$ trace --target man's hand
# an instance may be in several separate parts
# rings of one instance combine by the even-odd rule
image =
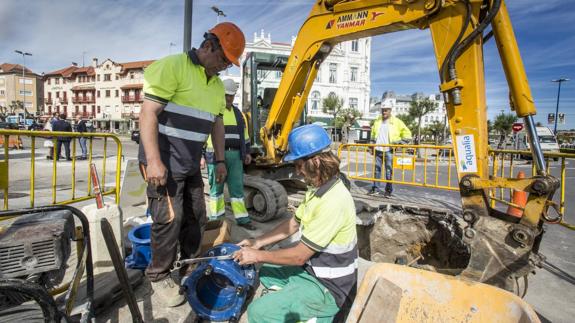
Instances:
[[[243,248],[237,251],[233,254],[233,259],[240,265],[247,265],[254,264],[259,262],[259,255],[262,251],[258,250],[248,247],[241,247]]]
[[[163,163],[159,159],[158,161],[149,163],[146,168],[147,178],[147,182],[155,186],[165,186],[167,179],[167,170]]]
[[[227,170],[225,164],[226,163],[219,162],[221,163],[217,163],[216,168],[215,175],[216,173],[216,182],[218,183],[222,183],[225,181],[227,174]]]
[[[258,242],[257,239],[253,239],[245,239],[239,242],[237,245],[241,247],[249,247],[255,249],[260,249],[261,247]]]
[[[206,163],[205,158],[202,157],[200,161],[200,167],[201,169],[205,169],[206,165]]]
[[[247,165],[248,165],[252,162],[252,158],[250,154],[247,154],[244,160],[244,164]]]

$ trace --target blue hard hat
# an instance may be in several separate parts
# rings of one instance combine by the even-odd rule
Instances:
[[[284,161],[292,161],[317,154],[321,152],[331,145],[331,140],[328,134],[321,126],[313,124],[305,125],[292,130],[288,137],[289,153],[284,157]]]

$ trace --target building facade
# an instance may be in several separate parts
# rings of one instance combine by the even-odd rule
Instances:
[[[97,59],[93,59],[91,67],[80,67],[73,65],[44,75],[44,115],[50,115],[55,112],[66,115],[68,119],[79,115],[83,118],[92,120],[95,128],[99,131],[108,131],[118,133],[123,133],[139,128],[139,115],[143,102],[143,75],[145,67],[151,64],[154,60],[118,63],[108,59],[99,64]]]
[[[36,115],[42,105],[43,94],[42,87],[43,85],[41,77],[22,65],[5,63],[0,65],[0,114],[9,115],[26,114],[26,116],[32,115]]]
[[[311,117],[329,118],[331,115],[323,113],[322,100],[330,94],[334,94],[343,99],[344,108],[354,108],[364,115],[369,114],[370,100],[370,89],[371,85],[370,76],[371,38],[363,38],[341,43],[336,46],[322,64],[308,96],[307,103],[307,115]],[[251,52],[260,52],[285,55],[289,56],[295,42],[295,37],[292,37],[291,43],[272,42],[270,33],[266,35],[263,30],[258,34],[254,33],[253,42],[247,42],[243,57]],[[258,75],[258,80],[262,80],[260,88],[278,87],[283,73],[279,71]]]
[[[442,95],[440,94],[434,94],[426,96],[421,93],[415,93],[411,95],[397,95],[392,91],[387,91],[382,94],[381,103],[381,107],[390,107],[392,110],[392,114],[397,115],[408,114],[409,109],[412,101],[424,98],[428,98],[433,102],[437,102],[437,110],[426,115],[422,119],[422,128],[426,127],[434,122],[445,122],[446,114],[446,110]],[[373,108],[370,114],[374,117],[379,115],[381,111],[374,111]]]

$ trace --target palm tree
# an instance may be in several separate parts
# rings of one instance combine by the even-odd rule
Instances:
[[[423,117],[429,113],[433,112],[438,108],[438,103],[430,100],[429,98],[424,98],[423,100],[417,99],[410,102],[410,106],[408,114],[412,116],[416,122],[417,126],[417,135],[416,144],[419,144],[421,139],[421,121]]]
[[[509,114],[501,114],[496,116],[495,120],[493,123],[493,129],[500,134],[500,140],[498,145],[498,149],[503,149],[504,143],[509,135],[511,134],[512,130],[513,123],[515,123],[517,119],[516,115],[511,113]]]

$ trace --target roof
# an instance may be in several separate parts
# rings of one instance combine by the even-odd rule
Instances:
[[[120,87],[122,88],[120,89],[139,89],[143,88],[143,84],[128,84]]]
[[[121,73],[126,73],[128,70],[133,69],[142,69],[153,63],[156,60],[147,60],[143,61],[136,61],[134,62],[120,63],[121,67],[122,65],[122,69]]]
[[[86,74],[89,76],[95,75],[95,71],[93,67],[91,66],[87,67],[76,68],[72,74]]]
[[[23,68],[22,65],[17,64],[3,63],[4,64],[0,64],[0,72],[9,73],[14,73],[19,72],[21,73]],[[26,73],[32,73],[33,75],[33,72],[27,68],[25,68]]]
[[[75,66],[68,66],[70,67],[63,68],[55,71],[49,72],[44,75],[45,77],[54,75],[59,75],[65,77],[70,77],[75,70],[79,68]]]

